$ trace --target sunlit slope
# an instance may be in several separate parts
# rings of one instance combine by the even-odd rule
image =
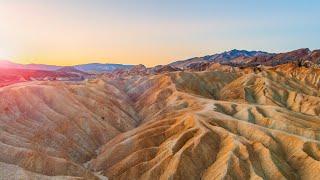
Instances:
[[[121,92],[111,85],[107,85],[104,81],[96,80],[98,81],[75,84],[55,82],[29,82],[5,87],[0,90],[0,125],[1,129],[0,138],[0,160],[5,163],[17,165],[27,170],[47,175],[93,176],[81,164],[91,159],[95,154],[96,149],[119,133],[126,131],[135,127],[137,123],[135,112],[130,105],[130,100]],[[0,176],[4,173],[0,171]]]
[[[121,77],[102,76],[94,80],[74,83],[70,82],[27,82],[0,88],[0,130],[1,166],[4,170],[0,173],[0,177],[8,177],[9,171],[23,172],[24,176],[46,178],[73,178],[92,179],[104,176],[113,179],[319,179],[320,171],[320,100],[319,87],[320,73],[318,69],[299,67],[288,64],[270,68],[257,69],[245,68],[214,67],[210,70],[201,72],[172,72],[153,75],[128,75]]]
[[[88,163],[93,171],[101,171],[111,179],[251,179],[319,179],[320,165],[319,133],[320,125],[320,119],[318,115],[318,103],[320,99],[317,94],[318,75],[316,71],[299,68],[290,70],[291,74],[283,75],[289,66],[285,66],[256,73],[251,73],[199,72],[195,73],[181,72],[141,78],[134,81],[130,79],[128,92],[134,94],[137,99],[136,104],[144,123],[137,128],[126,133],[119,135],[98,150],[98,156]],[[299,100],[293,100],[287,93],[303,97]],[[143,87],[148,87],[146,91],[142,91]]]

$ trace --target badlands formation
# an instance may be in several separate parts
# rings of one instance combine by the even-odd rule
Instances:
[[[182,71],[167,67],[165,71],[152,74],[101,75],[94,79],[70,82],[56,81],[30,81],[14,84],[0,88],[0,179],[212,179],[320,179],[320,69],[312,67],[301,67],[291,64],[257,68],[249,67],[242,68],[216,64],[212,64],[206,71]]]

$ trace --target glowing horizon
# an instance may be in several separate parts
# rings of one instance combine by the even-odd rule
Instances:
[[[318,22],[320,2],[314,1],[305,2],[280,1],[257,2],[248,0],[243,2],[233,0],[226,2],[204,0],[195,2],[190,0],[184,1],[165,1],[141,0],[133,2],[129,0],[119,1],[98,1],[70,0],[66,2],[59,0],[13,0],[9,1],[0,0],[0,59],[26,64],[30,63],[60,65],[70,65],[96,62],[105,63],[134,64],[143,64],[150,66],[161,64],[166,64],[173,61],[235,49],[259,50],[271,52],[286,51],[306,47],[312,49],[320,48],[318,44],[320,40],[320,26]]]

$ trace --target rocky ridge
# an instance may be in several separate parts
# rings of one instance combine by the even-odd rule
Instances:
[[[27,178],[84,179],[96,179],[103,177],[113,179],[175,179],[317,179],[320,171],[319,131],[320,125],[320,105],[319,91],[320,69],[301,67],[294,64],[282,65],[256,71],[250,67],[243,69],[218,64],[210,70],[198,72],[176,71],[145,75],[135,74],[115,77],[101,76],[96,79],[79,82],[37,81],[14,84],[0,89],[0,129],[1,168],[0,177],[4,178],[19,173]]]
[[[266,179],[320,179],[320,70],[317,66],[318,51],[298,50],[294,52],[275,55],[266,61],[253,58],[257,62],[287,62],[243,66],[236,66],[213,62],[203,62],[191,65],[183,69],[168,65],[150,68],[140,65],[125,70],[119,69],[111,73],[106,73],[80,81],[26,81],[0,87],[0,153],[0,179],[90,179]]]

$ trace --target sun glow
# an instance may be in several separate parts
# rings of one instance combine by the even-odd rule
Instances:
[[[0,61],[3,60],[8,60],[12,58],[12,54],[10,53],[8,52],[10,51],[3,50],[5,49],[0,47]]]
[[[285,51],[291,49],[297,49],[302,47],[317,48],[320,36],[318,36],[319,26],[317,19],[319,13],[316,0],[306,6],[303,2],[289,2],[293,7],[288,7],[285,3],[275,7],[270,1],[256,3],[248,1],[244,2],[221,3],[220,1],[206,1],[199,3],[192,1],[181,3],[169,1],[161,1],[141,0],[137,2],[129,1],[122,2],[116,1],[67,1],[57,0],[53,1],[45,0],[41,1],[37,0],[20,1],[16,0],[0,1],[0,57],[22,63],[37,63],[66,65],[95,62],[133,64],[143,64],[150,66],[161,64],[192,57],[211,54],[235,48],[270,51]],[[300,24],[294,22],[303,22],[303,29]],[[269,13],[272,7],[273,12]],[[307,9],[308,13],[303,13]]]

